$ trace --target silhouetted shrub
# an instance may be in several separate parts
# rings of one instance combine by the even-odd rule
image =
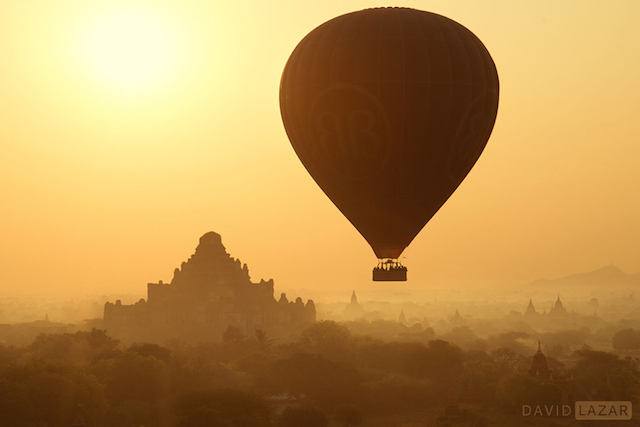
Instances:
[[[310,406],[301,406],[297,407],[289,407],[284,410],[277,423],[278,427],[324,427],[328,426],[329,421],[327,416],[325,414],[314,407]]]
[[[179,397],[176,404],[176,411],[177,421],[174,427],[216,427],[220,426],[249,427],[266,427],[271,425],[271,411],[267,403],[261,398],[253,394],[231,389],[214,390],[197,392],[185,394]]]
[[[354,406],[350,405],[343,405],[337,408],[334,416],[334,420],[340,425],[345,427],[349,427],[358,426],[362,424],[363,418],[362,414],[360,410]]]
[[[640,331],[633,329],[624,329],[619,331],[613,336],[612,341],[612,345],[614,349],[619,351],[640,350]]]

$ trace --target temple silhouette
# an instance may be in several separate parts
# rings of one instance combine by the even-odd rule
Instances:
[[[354,289],[350,301],[344,309],[343,314],[346,318],[354,319],[362,317],[365,313],[363,306],[359,303]]]
[[[568,405],[573,408],[577,400],[592,400],[592,396],[584,389],[580,387],[572,376],[568,378],[564,377],[563,373],[550,369],[546,356],[543,354],[540,341],[538,341],[538,349],[532,359],[532,365],[529,371],[530,375],[543,383],[554,386],[551,390],[555,389],[558,393],[557,397],[561,400],[557,403]]]
[[[253,283],[250,278],[248,267],[227,253],[219,234],[210,231],[201,237],[194,254],[175,271],[171,283],[148,283],[147,288],[147,300],[142,299],[133,305],[123,305],[119,299],[114,303],[106,302],[104,309],[104,326],[109,334],[124,341],[162,342],[170,338],[179,337],[188,341],[220,341],[223,333],[230,325],[237,328],[244,334],[253,336],[257,328],[264,331],[272,337],[282,336],[305,325],[316,321],[316,309],[313,301],[309,299],[305,305],[300,297],[290,303],[284,293],[277,302],[274,297],[274,279]]]

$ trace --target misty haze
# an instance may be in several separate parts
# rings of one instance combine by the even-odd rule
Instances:
[[[5,320],[0,329],[2,372],[2,425],[68,425],[79,416],[84,425],[205,425],[283,425],[287,426],[358,425],[520,425],[521,405],[574,405],[576,401],[627,399],[637,393],[637,358],[640,354],[640,323],[636,293],[640,276],[628,274],[613,266],[551,280],[538,280],[510,287],[477,290],[431,289],[428,295],[403,291],[366,288],[348,290],[339,295],[315,292],[315,303],[301,289],[275,294],[275,280],[251,280],[249,266],[227,252],[220,235],[210,231],[201,237],[195,251],[174,271],[172,280],[148,284],[146,297],[121,296],[101,304],[106,298],[56,302],[5,298],[0,306]]]
[[[218,427],[635,426],[640,425],[640,206],[636,192],[640,183],[638,18],[640,3],[580,1],[524,3],[506,1],[409,2],[398,6],[363,2],[209,2],[197,1],[88,2],[0,1],[0,427]]]

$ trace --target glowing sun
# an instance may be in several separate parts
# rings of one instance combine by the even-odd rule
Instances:
[[[161,18],[143,10],[128,8],[114,10],[98,18],[92,23],[84,42],[85,55],[90,66],[97,75],[113,84],[129,89],[155,84],[167,77],[172,70],[176,57],[176,44],[171,30]]]

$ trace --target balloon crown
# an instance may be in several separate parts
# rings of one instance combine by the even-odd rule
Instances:
[[[394,6],[392,7],[390,6],[386,7],[375,7],[366,9],[364,10],[369,10],[388,9],[401,9],[412,10],[416,10],[416,9],[408,7],[404,7]]]

